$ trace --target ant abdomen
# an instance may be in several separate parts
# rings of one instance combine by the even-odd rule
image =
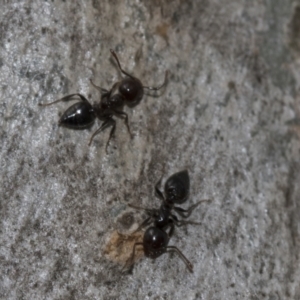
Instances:
[[[189,192],[189,187],[190,185],[188,172],[189,171],[185,170],[174,174],[170,177],[168,179],[165,184],[165,189],[166,199],[167,203],[180,204],[184,203],[187,199]]]
[[[88,128],[93,125],[94,122],[96,118],[93,107],[90,103],[86,102],[78,102],[69,107],[64,113],[61,117],[59,121],[59,125],[67,128],[74,129],[83,129]]]

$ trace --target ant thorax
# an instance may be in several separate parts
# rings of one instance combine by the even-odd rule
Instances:
[[[171,208],[169,205],[163,204],[162,204],[160,208],[156,213],[154,220],[155,227],[162,228],[164,228],[169,225],[169,223],[171,212]]]
[[[120,94],[118,92],[118,85],[116,85],[120,83],[115,83],[111,91],[107,93],[105,93],[101,96],[100,107],[101,111],[106,115],[114,113],[115,110],[122,110],[122,109],[124,105],[124,97]],[[110,112],[106,114],[106,110],[110,110]]]

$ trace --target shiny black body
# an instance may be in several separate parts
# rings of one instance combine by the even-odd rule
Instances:
[[[187,200],[189,193],[190,184],[188,172],[189,171],[185,170],[174,174],[168,178],[165,184],[164,190],[165,192],[165,202],[169,204],[169,205],[180,204],[184,203]],[[158,193],[161,194],[161,192]]]
[[[74,129],[85,129],[90,127],[94,124],[96,117],[96,115],[93,107],[89,102],[85,101],[83,102],[79,102],[74,104],[67,109],[61,117],[59,121],[59,125],[67,128]],[[84,98],[82,95],[80,96]]]
[[[59,120],[59,125],[71,129],[85,129],[91,127],[97,118],[103,122],[101,126],[95,131],[91,137],[89,144],[90,145],[94,137],[99,133],[108,127],[112,127],[106,146],[106,151],[109,142],[115,131],[116,122],[112,116],[123,117],[129,133],[131,135],[130,129],[128,123],[128,115],[123,110],[124,105],[132,107],[138,104],[141,100],[144,94],[144,89],[146,88],[152,90],[158,90],[164,86],[166,82],[167,72],[166,73],[164,83],[158,87],[151,87],[143,86],[140,80],[129,74],[122,69],[118,58],[116,54],[113,50],[110,50],[116,61],[121,71],[126,77],[119,82],[115,83],[110,90],[107,90],[97,86],[91,81],[92,85],[101,92],[100,102],[92,105],[89,102],[84,96],[78,93],[69,95],[50,103],[44,104],[40,104],[41,106],[45,106],[57,103],[63,101],[67,101],[74,100],[74,97],[79,97],[80,101],[68,108]]]

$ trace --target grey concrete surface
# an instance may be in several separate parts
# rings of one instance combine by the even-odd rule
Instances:
[[[2,0],[0,16],[0,153],[1,157],[0,202],[0,299],[269,299],[300,299],[300,140],[300,2],[287,0],[259,1],[221,0],[117,1],[10,1]],[[186,167],[189,171],[191,180],[190,197],[186,207],[201,199],[212,198],[213,202],[199,206],[189,219],[203,222],[201,226],[178,227],[169,244],[178,246],[194,265],[194,274],[189,273],[182,261],[175,255],[163,255],[154,261],[147,258],[139,259],[130,273],[121,273],[122,265],[111,259],[103,249],[115,230],[128,231],[143,219],[143,213],[127,207],[126,203],[157,208],[160,203],[154,196],[154,185],[163,173],[165,178]],[[132,141],[122,120],[118,120],[116,133],[105,153],[109,130],[97,136],[89,148],[88,140],[101,122],[97,122],[90,130],[74,131],[56,126],[59,117],[70,104],[64,103],[42,108],[37,103],[53,101],[67,94],[81,92],[93,103],[99,100],[100,94],[90,83],[90,78],[106,89],[122,77],[109,51],[115,49],[124,68],[142,80],[145,86],[161,84],[166,68],[170,71],[168,85],[160,97],[145,96],[135,108],[125,108],[133,135]]]

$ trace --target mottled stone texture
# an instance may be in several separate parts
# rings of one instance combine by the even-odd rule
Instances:
[[[0,153],[1,157],[0,202],[1,225],[0,230],[0,299],[196,299],[300,299],[300,66],[300,2],[288,0],[242,1],[238,0],[66,1],[2,0],[0,16]],[[214,200],[195,209],[190,219],[203,222],[201,226],[188,226],[177,228],[169,244],[178,246],[194,265],[194,274],[190,274],[177,255],[164,255],[155,260],[142,258],[129,273],[121,273],[122,267],[103,253],[105,245],[115,230],[128,231],[143,219],[143,212],[127,208],[127,203],[156,208],[161,203],[154,195],[154,185],[164,173],[164,179],[183,168],[188,168],[191,178],[190,205],[201,199],[210,198]],[[106,154],[105,146],[110,130],[97,136],[89,148],[88,141],[101,122],[96,123],[91,130],[73,131],[56,126],[59,117],[70,104],[64,103],[42,108],[37,103],[52,101],[70,93],[81,92],[92,102],[99,101],[100,94],[90,83],[89,79],[106,89],[122,77],[110,53],[109,48],[115,49],[124,68],[142,80],[144,85],[159,85],[163,80],[166,68],[170,71],[168,86],[160,97],[146,95],[137,107],[125,108],[134,137],[131,141],[123,120],[117,118],[117,129]]]

